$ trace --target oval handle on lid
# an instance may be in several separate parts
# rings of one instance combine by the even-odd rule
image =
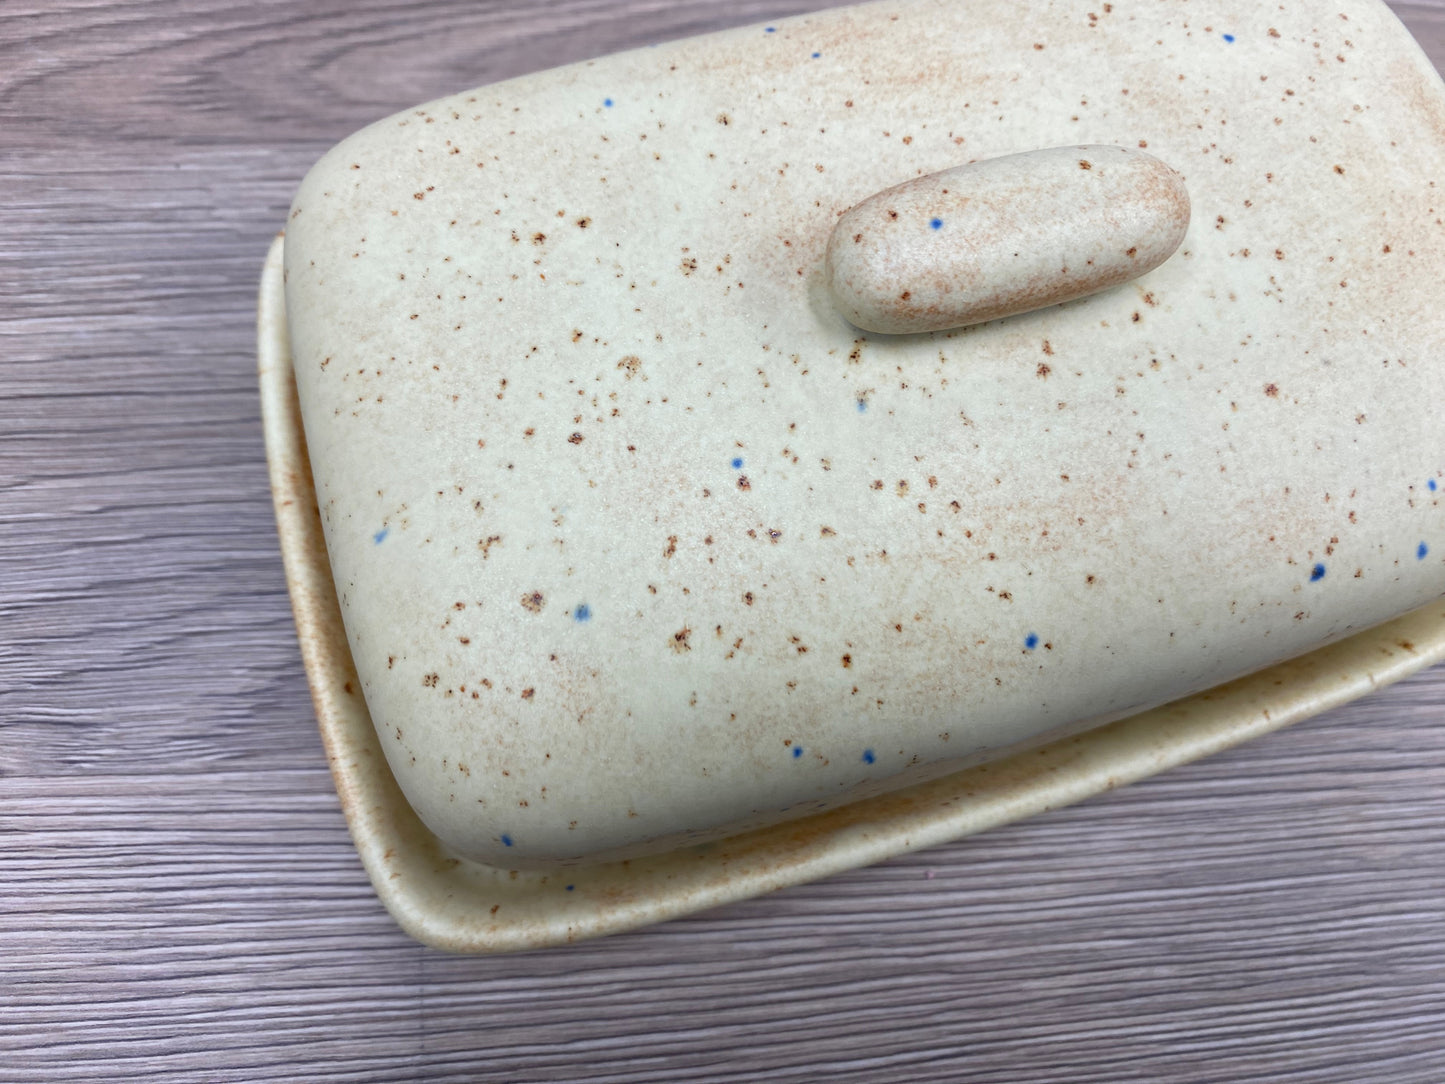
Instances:
[[[828,285],[843,315],[858,327],[874,332],[901,333],[934,331],[986,321],[1068,301],[1129,281],[1166,262],[1183,240],[1190,218],[1190,200],[1181,175],[1151,155],[1119,146],[1091,145],[1045,149],[986,160],[921,177],[875,194],[844,213],[834,228],[826,251]]]

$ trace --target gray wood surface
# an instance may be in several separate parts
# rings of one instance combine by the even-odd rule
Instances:
[[[1445,1081],[1445,670],[1439,669],[1252,745],[1075,807],[933,851],[628,935],[558,951],[497,958],[450,958],[407,941],[377,904],[350,845],[317,737],[290,618],[269,503],[254,376],[254,296],[261,259],[303,171],[337,138],[383,114],[450,91],[621,48],[826,5],[815,0],[715,4],[702,0],[551,0],[539,4],[181,0],[0,3],[0,1081],[331,1081],[448,1080],[751,1081]],[[1396,5],[1438,66],[1445,61],[1445,0]]]

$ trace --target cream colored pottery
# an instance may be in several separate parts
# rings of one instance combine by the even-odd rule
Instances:
[[[1445,175],[1445,97],[1438,77],[1387,9],[1371,2],[1272,10],[1225,2],[1203,18],[1188,5],[901,4],[846,9],[629,53],[458,95],[373,125],[330,151],[303,184],[271,262],[261,292],[262,388],[283,548],[316,704],[354,836],[384,901],[415,936],[450,949],[504,951],[608,932],[839,870],[1078,799],[1340,703],[1445,654],[1440,480],[1445,469],[1445,317],[1437,300],[1445,246],[1435,178]],[[1126,286],[962,330],[896,336],[863,332],[842,317],[823,256],[839,217],[886,188],[975,160],[1082,144],[1140,148],[1183,176],[1192,213],[1179,251]],[[927,207],[918,237],[967,245]]]

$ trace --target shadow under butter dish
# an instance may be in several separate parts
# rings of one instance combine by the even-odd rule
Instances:
[[[1445,469],[1445,447],[1427,406],[1445,394],[1445,320],[1430,299],[1445,252],[1426,181],[1445,161],[1422,116],[1441,101],[1439,81],[1383,7],[1347,4],[1355,46],[1392,58],[1380,94],[1417,85],[1418,95],[1366,114],[1329,145],[1274,138],[1274,85],[1234,87],[1227,55],[1204,52],[1165,5],[1129,32],[1071,51],[1074,12],[1039,4],[1002,22],[977,19],[980,7],[897,4],[829,13],[680,42],[454,96],[373,125],[332,150],[304,181],[287,226],[286,318],[330,568],[361,689],[395,780],[427,826],[456,853],[508,868],[660,851],[848,803],[1209,687],[1393,617],[1445,591],[1438,500],[1423,487]],[[1105,69],[1124,86],[1152,87],[1091,122],[1090,143],[1137,143],[1185,169],[1194,220],[1175,256],[1126,287],[963,331],[884,339],[811,302],[837,215],[908,176],[1079,140],[1072,88]],[[1279,14],[1270,70],[1306,86],[1289,126],[1352,114],[1360,83],[1309,83],[1311,16]],[[778,64],[779,47],[840,54],[859,21],[870,26],[868,94],[838,71]],[[1197,151],[1201,89],[1228,84],[1238,101],[1229,156]],[[1161,40],[1188,84],[1160,83],[1148,42]],[[958,102],[977,99],[1010,124],[960,120]],[[989,60],[1024,56],[1035,78],[1015,82]],[[921,69],[939,84],[927,98],[904,93]],[[1031,42],[1052,32],[1061,44],[1044,63]],[[1321,228],[1331,214],[1350,216],[1350,231]]]

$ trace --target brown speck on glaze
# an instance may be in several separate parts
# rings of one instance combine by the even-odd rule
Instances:
[[[538,591],[534,591],[522,596],[520,602],[523,608],[529,612],[535,614],[540,613],[544,607],[545,601],[543,594]]]

